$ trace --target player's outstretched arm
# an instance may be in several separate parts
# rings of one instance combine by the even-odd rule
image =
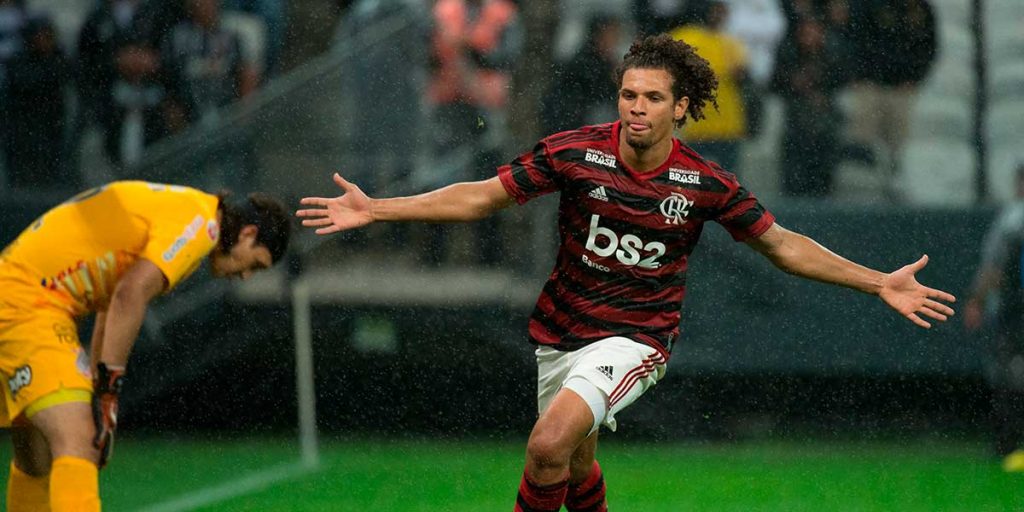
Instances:
[[[927,254],[915,262],[887,274],[865,267],[841,257],[807,237],[774,224],[763,235],[746,241],[750,246],[768,258],[777,267],[789,273],[806,278],[847,287],[878,296],[888,305],[917,325],[928,329],[932,325],[921,316],[944,322],[955,311],[943,302],[955,302],[955,297],[947,292],[926,287],[917,282],[915,276],[928,262]]]
[[[371,199],[356,186],[335,173],[332,178],[343,191],[342,195],[333,198],[307,197],[301,199],[300,204],[311,207],[296,211],[297,216],[303,217],[302,226],[317,228],[315,232],[321,236],[360,227],[379,221],[463,222],[480,219],[514,202],[497,177],[482,181],[459,183],[429,192],[413,196],[383,199]]]

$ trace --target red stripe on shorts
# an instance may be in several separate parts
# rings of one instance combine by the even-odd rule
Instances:
[[[664,364],[664,358],[658,351],[650,355],[638,366],[630,370],[626,376],[612,392],[609,396],[609,410],[622,399],[639,379],[646,377],[654,370],[656,364]]]

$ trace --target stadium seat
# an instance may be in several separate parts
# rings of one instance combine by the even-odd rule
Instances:
[[[985,133],[988,144],[993,147],[1012,145],[1021,146],[1020,134],[1024,132],[1024,98],[1016,100],[1008,100],[990,103],[986,120]]]
[[[988,82],[989,100],[994,104],[1002,103],[1009,100],[1024,100],[1024,56],[1019,60],[992,64]]]
[[[945,98],[955,101],[972,101],[975,89],[975,74],[969,59],[956,59],[948,57],[943,57],[938,60],[922,88],[922,96],[931,96]]]
[[[987,187],[989,198],[996,202],[1003,202],[1013,199],[1015,172],[1018,166],[1024,164],[1024,148],[1018,144],[1014,146],[1007,145],[996,147],[989,147],[988,158],[988,168]]]
[[[969,21],[971,14],[969,4],[961,0],[934,0],[933,5],[938,22],[946,24],[966,25]]]
[[[910,140],[962,142],[969,140],[973,136],[972,105],[969,98],[961,97],[936,96],[925,94],[919,97],[910,118]]]
[[[952,24],[942,23],[937,27],[939,48],[938,53],[939,59],[950,58],[960,60],[966,57],[970,57],[974,50],[974,45],[973,36],[969,28],[966,24]]]
[[[966,143],[934,142],[915,140],[908,144],[903,152],[900,180],[905,199],[910,204],[942,206],[966,206],[974,203],[975,156],[974,148]]]

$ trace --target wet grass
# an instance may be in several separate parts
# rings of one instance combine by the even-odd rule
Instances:
[[[610,441],[600,446],[599,455],[606,477],[611,511],[894,511],[1024,511],[1024,474],[1005,474],[980,444],[940,441],[828,442],[669,443],[647,444]],[[320,469],[254,485],[244,494],[193,509],[207,511],[345,511],[365,510],[395,512],[482,511],[511,511],[522,468],[524,443],[520,441],[361,440],[322,440]],[[253,474],[299,460],[293,440],[279,438],[203,441],[192,439],[120,439],[112,465],[101,474],[104,509],[118,511],[142,510],[174,500],[202,497],[201,491],[218,486],[227,489]]]

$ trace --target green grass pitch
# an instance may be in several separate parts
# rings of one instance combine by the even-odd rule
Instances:
[[[610,511],[931,511],[1024,511],[1024,474],[1005,474],[980,443],[938,441],[834,442],[752,442],[729,444],[619,442],[613,439],[603,442],[598,454],[606,475]],[[320,468],[256,485],[245,493],[190,510],[211,511],[379,511],[384,512],[511,511],[522,468],[525,441],[364,440],[327,440],[322,440]],[[168,510],[166,504],[201,495],[203,490],[218,486],[228,489],[248,476],[298,459],[294,440],[280,438],[212,440],[127,438],[119,440],[112,464],[100,474],[105,511]],[[9,458],[9,442],[0,449]]]

